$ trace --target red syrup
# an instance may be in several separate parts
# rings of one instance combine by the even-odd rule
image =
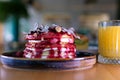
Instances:
[[[16,52],[15,56],[18,57],[25,57],[23,56],[24,52],[23,51],[20,51]]]

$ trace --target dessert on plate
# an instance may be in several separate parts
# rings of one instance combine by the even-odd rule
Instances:
[[[76,35],[73,28],[71,28],[67,29],[57,25],[47,26],[46,26],[40,25],[42,26],[38,26],[36,30],[32,31],[28,34],[25,37],[25,38],[27,41],[26,46],[25,44],[26,48],[24,50],[24,54],[23,54],[25,58],[40,58],[44,59],[51,58],[75,58],[76,56],[76,50],[75,41],[74,43],[75,38],[81,39],[80,38],[80,37]]]

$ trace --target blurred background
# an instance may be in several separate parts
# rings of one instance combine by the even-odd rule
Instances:
[[[0,45],[3,45],[0,49],[3,51],[19,50],[24,48],[25,38],[24,40],[24,35],[35,28],[35,23],[51,25],[52,24],[57,24],[67,28],[72,27],[73,27],[76,29],[77,33],[82,34],[88,37],[89,42],[89,46],[92,46],[92,48],[97,49],[97,37],[98,23],[99,21],[112,19],[112,20],[116,19],[120,19],[120,1],[118,0],[0,0]]]

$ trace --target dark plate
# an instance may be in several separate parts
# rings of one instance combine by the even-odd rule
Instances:
[[[49,59],[36,59],[38,58],[34,59],[30,59],[21,57],[17,57],[15,54],[17,53],[15,52],[7,52],[2,54],[1,57],[1,63],[4,65],[6,65],[13,68],[17,68],[30,69],[55,69],[60,70],[75,69],[84,69],[91,68],[96,62],[96,53],[87,51],[77,51],[77,57],[73,59],[55,59],[57,58]]]

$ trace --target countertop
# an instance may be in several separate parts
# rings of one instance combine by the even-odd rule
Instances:
[[[31,70],[21,69],[11,68],[1,64],[0,62],[0,76],[1,74],[0,78],[1,78],[0,80],[120,80],[120,65],[116,65],[104,64],[96,63],[93,68],[85,70],[74,70],[64,71],[60,71],[44,70]]]

